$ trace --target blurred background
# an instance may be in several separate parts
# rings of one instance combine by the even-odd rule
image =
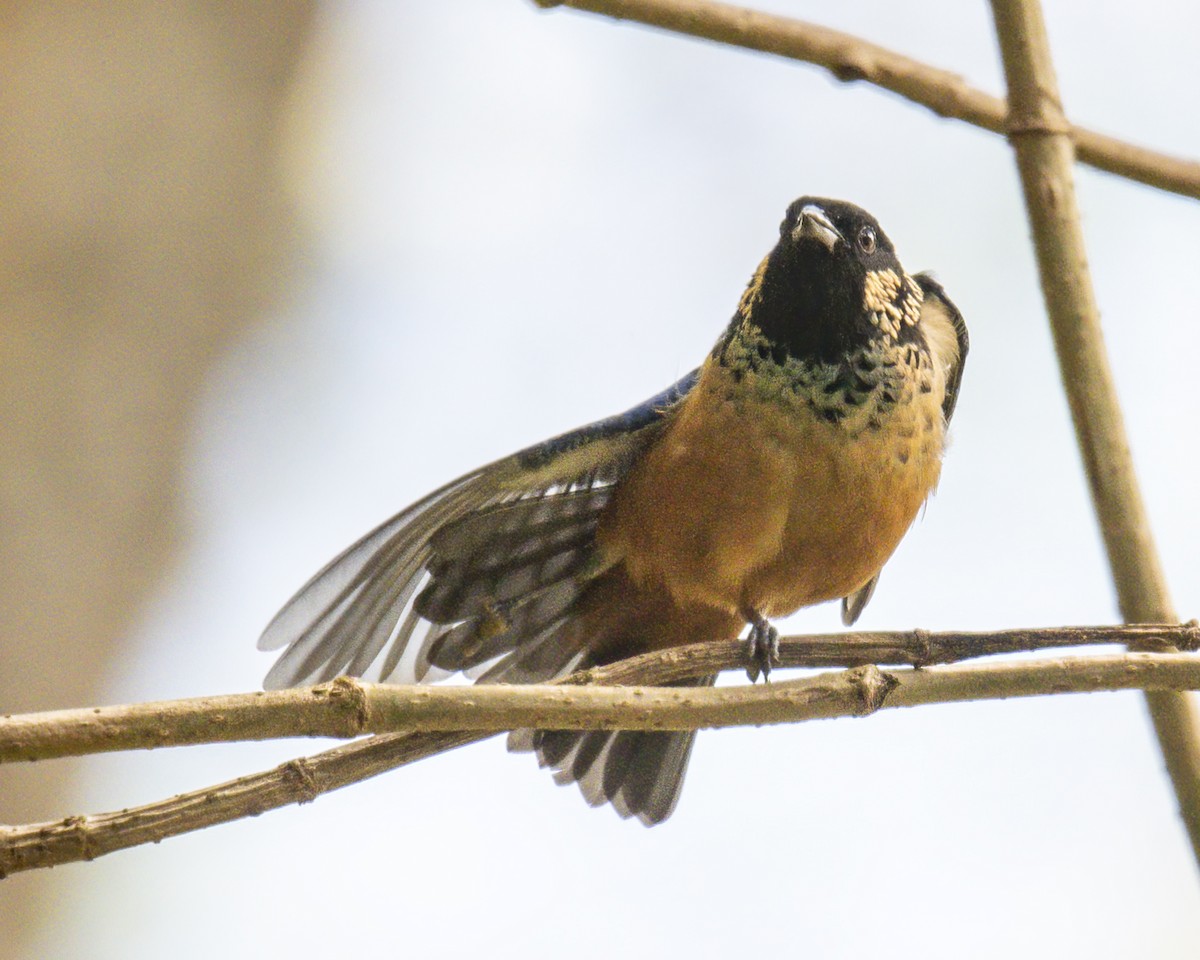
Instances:
[[[475,464],[642,400],[696,365],[724,326],[790,200],[804,193],[850,198],[878,215],[909,270],[933,268],[968,319],[973,345],[941,488],[886,570],[863,628],[975,629],[1112,622],[1117,614],[1051,350],[1013,161],[1004,141],[867,87],[838,85],[817,69],[518,0],[166,3],[9,3],[0,24],[0,335],[6,371],[0,383],[0,712],[254,690],[272,661],[254,642],[275,609],[323,562],[378,521]],[[771,949],[838,958],[881,949],[896,957],[1195,957],[1200,940],[1197,875],[1139,694],[1113,694],[888,712],[866,719],[701,734],[677,814],[653,832],[595,809],[495,739],[263,817],[0,883],[0,957],[119,959],[371,952],[432,956],[725,956]],[[1196,511],[1195,281],[1200,254],[1195,202],[1077,169],[1091,263],[1145,495],[1181,616],[1200,613],[1200,512]],[[1200,8],[1170,1],[1051,3],[1046,9],[1067,111],[1073,120],[1181,155],[1200,156]],[[131,806],[262,769],[322,745],[295,742],[192,749],[0,768],[0,822],[17,823]],[[844,5],[776,0],[768,8],[846,30],[1003,90],[987,4],[870,0]],[[836,629],[835,605],[784,622],[788,631]]]

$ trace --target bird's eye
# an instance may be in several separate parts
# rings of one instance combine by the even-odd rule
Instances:
[[[873,228],[865,226],[860,229],[857,237],[857,241],[860,248],[864,253],[869,254],[873,253],[876,248],[876,234]]]

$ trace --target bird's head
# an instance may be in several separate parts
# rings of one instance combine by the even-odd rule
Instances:
[[[872,340],[889,337],[898,339],[919,320],[922,291],[905,273],[889,239],[873,216],[851,203],[823,198],[802,197],[791,204],[780,227],[780,238],[755,275],[739,309],[783,355],[835,364],[852,350]]]

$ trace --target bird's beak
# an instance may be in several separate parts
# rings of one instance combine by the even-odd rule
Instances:
[[[792,241],[798,241],[804,238],[809,238],[817,240],[831,252],[838,243],[845,240],[819,206],[813,205],[807,205],[801,209],[798,221],[792,232]]]

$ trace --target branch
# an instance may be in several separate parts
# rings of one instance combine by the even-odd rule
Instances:
[[[0,763],[42,760],[124,750],[301,737],[347,738],[397,731],[496,730],[513,728],[498,720],[481,726],[468,715],[457,716],[447,704],[465,703],[467,713],[499,695],[485,687],[458,688],[381,686],[343,679],[314,687],[0,717]],[[1096,644],[1123,644],[1162,650],[1200,648],[1200,624],[1144,625],[1129,627],[1078,627],[974,633],[929,634],[923,631],[818,635],[784,638],[779,642],[781,667],[850,667],[881,664],[936,665],[978,656]],[[611,685],[642,682],[644,669],[653,669],[653,683],[663,684],[745,666],[746,645],[736,640],[695,644],[581,672],[567,680],[572,684]],[[520,702],[525,693],[504,686],[500,702]],[[514,725],[547,727],[550,723],[525,719]],[[564,701],[581,696],[575,691],[563,691]],[[580,714],[585,726],[595,722]],[[602,697],[588,703],[607,703]],[[543,690],[536,697],[550,698]]]
[[[836,79],[847,82],[861,80],[893,92],[944,117],[963,121],[995,133],[1008,132],[1006,102],[966,84],[961,77],[835,30],[798,20],[704,0],[534,0],[541,7],[565,6],[817,65],[830,71]],[[1200,198],[1200,163],[1158,153],[1083,128],[1067,127],[1081,162],[1141,183],[1194,198]]]
[[[1072,131],[1064,117],[1041,10],[1037,0],[993,0],[993,10],[1009,92],[1009,138],[1015,151],[1036,248],[1043,293],[1053,333],[1059,365],[1123,617],[1129,621],[1170,621],[1175,617],[1139,489],[1109,364],[1087,262],[1072,174]],[[1148,706],[1196,857],[1200,861],[1200,720],[1195,701],[1182,693],[1148,693]]]
[[[621,714],[619,727],[662,721],[661,729],[672,729],[666,718],[686,729],[741,713],[738,723],[777,722],[836,716],[862,716],[882,707],[1139,687],[1156,689],[1200,686],[1200,659],[1187,655],[1130,654],[1121,656],[910,670],[887,676],[871,666],[796,681],[754,687],[643,691],[641,697],[662,697],[659,716],[644,720],[647,708],[636,691],[584,688],[565,691],[558,687],[440,688],[462,717],[480,723],[481,708],[464,709],[462,701],[483,697],[527,699],[527,713],[517,714],[512,700],[496,707],[508,712],[498,724],[537,725],[549,716],[546,710],[561,710],[553,722],[565,724],[578,708],[553,704],[566,693],[578,703],[591,698],[634,701],[622,707],[611,701],[600,709]],[[0,827],[0,875],[94,858],[110,852],[253,815],[294,802],[311,802],[319,795],[425,757],[484,738],[488,735],[458,731],[443,733],[404,733],[381,735],[293,761],[266,772],[132,809],[29,826]],[[678,672],[673,650],[660,655],[645,655],[615,666],[614,673],[638,673],[643,680],[661,683]],[[601,727],[599,714],[583,727]]]
[[[713,688],[540,684],[455,686],[385,685],[341,677],[330,683],[292,690],[114,707],[108,721],[115,735],[96,741],[82,710],[10,717],[11,725],[31,731],[39,724],[75,746],[75,754],[127,748],[189,745],[299,737],[350,738],[366,734],[473,731],[492,733],[524,728],[670,731],[784,723],[870,713],[882,706],[885,697],[895,706],[1014,696],[1127,689],[1193,689],[1200,685],[1200,659],[1188,654],[1132,654],[911,672],[900,694],[887,696],[896,683],[872,665],[802,679],[759,685]],[[51,741],[40,756],[62,754]],[[146,723],[158,714],[157,730]],[[229,724],[231,713],[241,719]]]

